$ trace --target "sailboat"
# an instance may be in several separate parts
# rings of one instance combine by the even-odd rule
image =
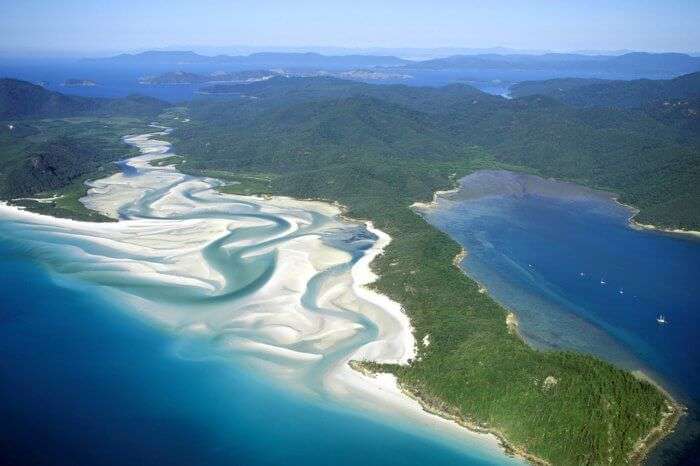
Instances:
[[[658,324],[665,324],[666,322],[665,316],[663,314],[659,314],[656,320]]]

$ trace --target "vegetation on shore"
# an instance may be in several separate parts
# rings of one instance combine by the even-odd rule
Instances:
[[[87,208],[78,200],[86,194],[88,188],[85,182],[90,179],[105,177],[119,170],[113,162],[136,154],[136,150],[123,142],[123,135],[147,131],[148,126],[142,119],[125,117],[102,118],[98,117],[77,117],[71,118],[28,120],[12,123],[12,131],[5,123],[0,131],[0,199],[22,206],[34,212],[81,220],[98,221],[112,221],[105,217]]]

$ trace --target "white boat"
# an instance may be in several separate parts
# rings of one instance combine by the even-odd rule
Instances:
[[[600,282],[601,285],[605,285],[606,283],[602,278]]]
[[[661,324],[665,324],[667,321],[665,320],[665,316],[662,314],[661,314],[656,318],[657,323]]]

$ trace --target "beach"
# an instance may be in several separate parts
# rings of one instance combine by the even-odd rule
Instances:
[[[341,207],[322,202],[279,197],[261,198],[223,194],[214,189],[222,184],[219,180],[186,176],[171,166],[154,166],[150,162],[173,155],[167,142],[156,139],[170,130],[159,126],[154,133],[126,137],[125,141],[139,148],[141,155],[125,161],[131,169],[90,183],[84,205],[120,222],[96,224],[43,216],[5,205],[0,206],[0,214],[31,236],[36,253],[54,272],[96,284],[143,321],[183,337],[209,339],[217,355],[245,360],[250,369],[304,395],[329,399],[338,404],[386,422],[438,430],[438,436],[468,448],[483,448],[508,461],[495,436],[471,432],[452,422],[424,411],[419,403],[402,392],[391,374],[368,376],[350,368],[349,361],[360,360],[405,364],[416,355],[416,344],[410,321],[396,302],[367,288],[377,278],[369,266],[392,239],[369,222],[350,221],[341,216]]]

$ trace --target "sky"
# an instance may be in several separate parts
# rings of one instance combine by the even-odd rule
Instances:
[[[433,0],[427,1],[407,0],[299,1],[263,0],[250,1],[117,0],[86,1],[68,0],[0,0],[0,51],[13,54],[33,53],[91,55],[120,51],[137,51],[185,45],[190,48],[242,44],[261,47],[302,47],[306,46],[373,47],[459,47],[482,48],[500,46],[521,49],[566,51],[583,50],[629,50],[700,52],[700,0],[585,0],[581,1],[553,0],[497,0],[481,1]]]

